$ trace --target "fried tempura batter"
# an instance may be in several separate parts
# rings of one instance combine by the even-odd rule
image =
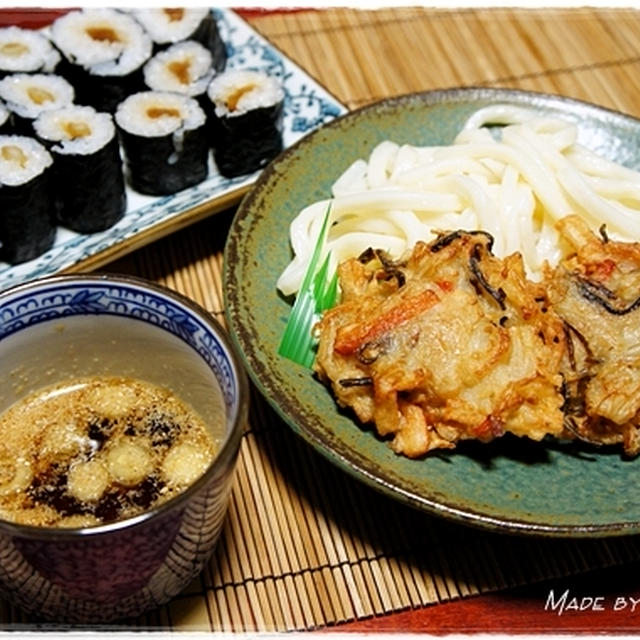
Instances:
[[[640,243],[611,242],[604,233],[599,238],[579,216],[569,216],[558,223],[559,231],[572,250],[556,269],[546,275],[546,285],[551,302],[556,312],[566,323],[567,346],[561,368],[564,379],[566,425],[579,437],[598,444],[622,443],[626,454],[636,456],[640,450]]]
[[[565,324],[550,308],[544,286],[527,280],[519,253],[500,260],[491,254],[491,237],[483,232],[457,232],[439,235],[432,243],[418,242],[406,260],[394,263],[381,251],[371,251],[340,264],[339,274],[342,296],[340,304],[326,313],[318,325],[319,346],[314,370],[330,385],[340,406],[351,407],[362,423],[374,423],[379,435],[389,437],[393,451],[416,458],[436,448],[452,448],[463,439],[491,440],[507,432],[539,440],[548,435],[563,435],[563,378],[559,370],[565,350]]]

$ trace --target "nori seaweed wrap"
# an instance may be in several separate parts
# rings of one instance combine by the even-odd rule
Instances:
[[[247,70],[228,70],[215,77],[210,84],[207,92],[209,100],[208,115],[214,157],[219,173],[226,177],[232,177],[253,172],[263,167],[283,149],[282,124],[284,101],[284,91],[279,81],[263,72]]]
[[[196,100],[176,93],[147,91],[135,94],[126,99],[117,109],[115,116],[125,157],[129,181],[135,191],[152,195],[168,195],[202,182],[208,175],[209,169],[208,165],[209,149],[206,131],[206,116]]]
[[[56,230],[53,218],[50,177],[53,159],[46,149],[35,139],[23,136],[0,136],[0,260],[15,265],[34,259],[49,249],[54,243]]]
[[[40,114],[50,110],[54,110],[73,103],[75,95],[74,89],[70,83],[62,77],[54,74],[39,74],[17,73],[6,76],[0,82],[0,96],[12,114],[12,120],[14,132],[21,135],[34,136],[33,123]]]
[[[64,55],[59,67],[59,73],[65,76],[76,89],[76,100],[78,104],[92,106],[97,110],[113,113],[122,99],[144,87],[142,68],[152,55],[152,43],[150,37],[131,15],[114,9],[97,8],[71,11],[55,20],[51,28],[52,40]]]
[[[123,172],[116,129],[111,114],[96,112],[92,107],[74,105],[42,114],[33,125],[37,136],[54,158],[53,171],[57,221],[63,226],[80,233],[92,233],[105,230],[121,219],[126,209],[127,202]]]
[[[179,42],[187,40],[197,41],[212,53],[212,66],[216,72],[222,71],[226,66],[227,56],[226,47],[221,37],[214,14],[209,8],[200,7],[167,8],[151,7],[132,10],[133,14],[151,37],[154,43],[154,50],[157,51]]]
[[[61,59],[60,54],[45,35],[41,32],[16,26],[0,27],[0,78],[13,73],[54,73]]]

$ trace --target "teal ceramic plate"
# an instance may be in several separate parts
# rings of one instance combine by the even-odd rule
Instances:
[[[304,205],[328,196],[331,184],[355,158],[366,157],[375,145],[384,139],[415,144],[449,144],[468,116],[478,108],[495,103],[526,104],[579,123],[580,141],[599,153],[634,168],[640,168],[640,120],[582,102],[555,96],[508,90],[471,88],[430,92],[386,100],[340,117],[310,134],[284,152],[261,175],[238,209],[226,244],[224,273],[227,315],[230,331],[255,384],[283,419],[312,446],[346,472],[409,505],[440,516],[494,530],[550,536],[598,537],[640,533],[640,460],[625,461],[618,450],[605,452],[586,449],[574,444],[544,444],[505,437],[489,445],[461,446],[452,452],[414,461],[398,456],[371,429],[360,426],[348,413],[339,412],[329,392],[306,370],[277,355],[277,348],[291,307],[276,291],[276,279],[291,258],[288,236],[289,223]]]

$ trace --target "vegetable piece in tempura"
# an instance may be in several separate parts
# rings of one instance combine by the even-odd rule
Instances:
[[[566,401],[566,425],[579,437],[595,444],[622,443],[626,454],[636,456],[640,450],[640,244],[611,241],[603,230],[602,237],[595,235],[579,216],[569,216],[558,223],[561,235],[574,250],[547,278],[549,296],[556,312],[565,322],[567,346],[562,368]]]
[[[390,438],[392,450],[410,457],[418,457],[434,449],[455,447],[460,440],[473,439],[487,442],[508,432],[540,441],[547,435],[564,436],[562,382],[559,367],[564,351],[565,334],[562,321],[550,310],[543,287],[526,279],[522,258],[518,253],[500,260],[491,253],[492,238],[486,232],[456,232],[440,235],[432,243],[418,242],[408,257],[395,263],[382,251],[367,251],[358,259],[347,260],[338,267],[342,296],[340,304],[324,314],[318,326],[319,345],[315,368],[321,379],[330,384],[339,405],[351,408],[362,423],[374,423],[379,435]]]

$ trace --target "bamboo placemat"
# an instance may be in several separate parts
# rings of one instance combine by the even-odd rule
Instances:
[[[128,628],[233,632],[306,630],[418,606],[430,605],[552,578],[640,560],[640,541],[637,537],[579,541],[523,538],[470,529],[417,512],[377,493],[333,467],[298,438],[254,391],[249,424],[243,439],[236,480],[225,527],[213,560],[197,580],[169,605],[124,625]],[[397,94],[456,86],[500,86],[563,94],[640,116],[640,12],[620,9],[469,9],[443,10],[409,7],[368,11],[349,9],[316,10],[253,16],[252,25],[352,109]],[[192,297],[224,323],[222,287],[222,252],[233,211],[226,211],[173,234],[110,265],[108,270],[132,273],[155,280]],[[8,629],[32,628],[33,622],[6,604],[0,606],[1,626]]]

